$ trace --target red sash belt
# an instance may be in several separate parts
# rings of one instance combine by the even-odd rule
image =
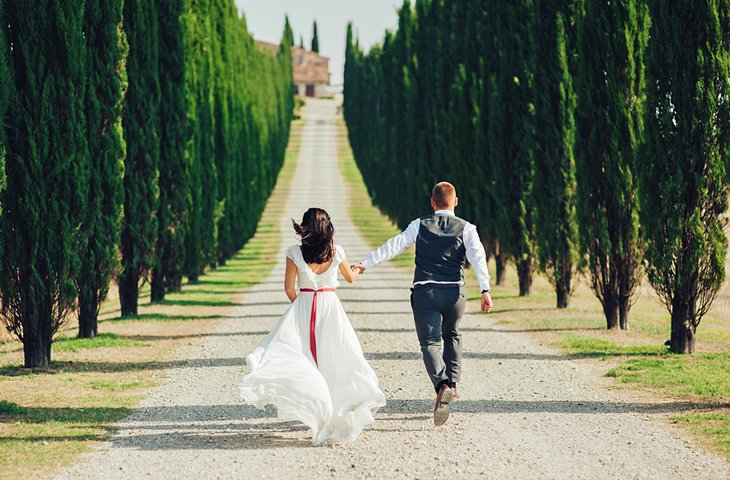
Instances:
[[[313,296],[310,319],[310,350],[312,354],[314,361],[318,365],[317,359],[315,329],[316,323],[317,301],[317,293],[324,292],[333,292],[336,290],[333,288],[325,288],[316,290],[308,288],[301,288],[299,292],[313,292]]]

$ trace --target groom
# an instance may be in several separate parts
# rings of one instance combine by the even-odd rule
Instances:
[[[443,425],[449,417],[449,401],[459,398],[455,383],[459,381],[461,357],[461,335],[458,329],[466,304],[466,292],[464,286],[464,267],[466,259],[472,265],[482,290],[481,307],[482,312],[489,312],[492,306],[486,255],[475,226],[456,216],[453,211],[458,204],[455,188],[449,182],[440,182],[433,187],[431,203],[434,213],[412,221],[402,233],[390,239],[359,264],[352,266],[362,272],[397,256],[412,246],[416,246],[415,270],[411,298],[412,311],[426,369],[436,391],[436,400],[434,412],[434,425]],[[443,353],[441,346],[443,338]]]

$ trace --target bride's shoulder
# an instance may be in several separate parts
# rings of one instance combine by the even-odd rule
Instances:
[[[297,260],[301,253],[300,245],[298,244],[294,244],[289,247],[286,251],[286,256],[291,259],[295,261]]]
[[[335,243],[336,255],[338,262],[339,262],[343,261],[346,257],[345,251],[343,246]]]

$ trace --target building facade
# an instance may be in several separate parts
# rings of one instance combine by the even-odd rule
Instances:
[[[330,84],[329,57],[323,56],[318,53],[295,46],[292,49],[293,67],[293,81],[297,94],[304,97],[318,97],[330,95],[332,94],[326,90]],[[275,55],[278,51],[279,45],[267,42],[257,40],[256,42],[261,49],[268,51]]]

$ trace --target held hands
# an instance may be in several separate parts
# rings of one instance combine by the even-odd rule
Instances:
[[[487,313],[492,309],[493,305],[492,299],[489,292],[484,292],[483,294],[482,292],[481,307],[481,311]]]
[[[358,264],[351,265],[351,270],[358,275],[358,276],[363,274],[364,273],[366,269],[362,264],[358,263]]]

